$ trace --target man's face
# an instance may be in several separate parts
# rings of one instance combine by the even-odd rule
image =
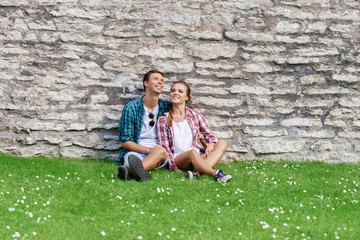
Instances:
[[[164,86],[164,80],[163,76],[159,73],[153,73],[149,76],[149,80],[144,82],[146,89],[146,91],[153,92],[160,94],[163,90]]]

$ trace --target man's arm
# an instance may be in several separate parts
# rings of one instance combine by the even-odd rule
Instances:
[[[150,153],[152,148],[140,145],[134,142],[130,141],[126,141],[122,142],[122,147],[130,151],[141,153]]]

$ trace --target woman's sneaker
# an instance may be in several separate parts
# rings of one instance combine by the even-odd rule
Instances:
[[[222,182],[226,182],[232,179],[232,176],[224,173],[222,170],[217,170],[215,173],[215,179],[218,181]]]
[[[192,180],[194,178],[198,178],[202,175],[201,174],[197,172],[187,171],[187,176],[186,177],[190,180]]]

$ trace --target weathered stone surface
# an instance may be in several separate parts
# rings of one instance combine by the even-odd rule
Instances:
[[[0,152],[29,156],[55,156],[109,158],[117,159],[121,145],[118,139],[118,125],[122,110],[127,103],[143,95],[142,75],[149,70],[157,68],[165,73],[165,87],[161,98],[168,99],[171,84],[179,79],[188,81],[192,90],[192,101],[189,106],[197,109],[205,115],[216,134],[228,141],[229,147],[223,162],[258,158],[269,160],[289,159],[334,162],[358,162],[360,158],[360,105],[359,72],[360,56],[358,52],[359,38],[360,5],[354,0],[346,0],[340,2],[315,0],[277,1],[264,0],[212,1],[199,0],[191,1],[162,1],[90,0],[86,1],[70,0],[45,0],[27,1],[2,0],[1,5],[0,24]]]
[[[253,64],[248,64],[244,65],[244,71],[251,73],[270,73],[274,71],[274,69],[270,64],[266,63],[257,63]]]
[[[310,75],[306,76],[300,78],[300,83],[304,85],[318,84],[322,84],[325,83],[325,77],[321,75]]]
[[[227,45],[219,44],[203,44],[201,45],[197,45],[190,47],[190,55],[194,57],[199,58],[203,60],[208,60],[220,58],[231,58],[235,56],[238,49],[236,45],[232,44],[225,44]]]
[[[280,21],[276,26],[276,31],[282,33],[297,33],[300,29],[300,24],[286,21]]]
[[[279,138],[274,137],[276,138],[249,138],[250,143],[251,141],[252,148],[256,154],[261,154],[282,153],[295,153],[301,151],[305,146],[305,140],[302,139],[294,140],[278,137]]]
[[[197,97],[197,98],[192,100],[193,103],[196,104],[201,104],[209,106],[213,106],[218,108],[225,107],[231,107],[240,106],[242,103],[242,101],[237,99],[220,99],[212,97]]]
[[[327,24],[324,22],[313,22],[315,23],[311,23],[307,25],[307,28],[305,32],[310,33],[315,32],[324,33],[327,27]]]
[[[249,42],[249,43],[254,42],[273,42],[274,40],[274,36],[268,34],[260,33],[249,33],[244,30],[240,30],[236,31],[229,31],[225,32],[225,36],[232,40],[236,41]]]
[[[292,126],[306,126],[313,127],[311,126],[321,127],[322,125],[321,121],[320,119],[316,119],[300,118],[293,118],[289,119],[286,119],[281,121],[281,123],[282,125],[287,127]]]

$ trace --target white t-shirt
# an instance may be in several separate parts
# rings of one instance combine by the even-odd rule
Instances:
[[[191,129],[186,119],[182,122],[174,122],[173,120],[173,128],[174,132],[173,136],[173,143],[174,155],[173,153],[174,158],[178,155],[189,150],[194,149],[200,152],[199,149],[196,148],[193,143],[193,137]]]
[[[143,146],[150,147],[155,147],[158,143],[157,135],[156,130],[157,115],[158,113],[159,107],[158,104],[152,112],[149,110],[144,106],[145,111],[144,114],[143,121],[144,121],[141,132],[138,144]],[[155,114],[153,119],[148,118],[150,113],[151,113]],[[151,120],[153,120],[155,124],[151,127],[149,124]]]

